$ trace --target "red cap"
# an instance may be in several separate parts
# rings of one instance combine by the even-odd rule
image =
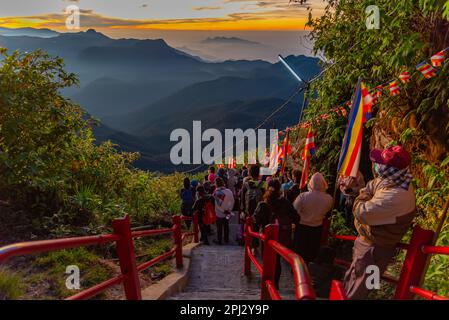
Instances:
[[[403,169],[407,167],[411,164],[411,157],[409,153],[405,149],[400,146],[394,146],[388,148],[384,150],[380,149],[376,149],[372,150],[370,154],[370,158],[373,162],[390,166],[394,167],[398,169]]]

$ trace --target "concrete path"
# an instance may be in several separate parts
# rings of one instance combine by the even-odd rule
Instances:
[[[193,251],[187,287],[183,292],[170,298],[174,300],[260,300],[260,277],[257,271],[253,266],[252,277],[246,277],[243,273],[244,249],[235,242],[236,231],[238,230],[237,217],[232,217],[230,227],[230,245],[222,245],[200,246]],[[281,296],[286,299],[294,299],[293,280],[289,265],[283,264],[283,272],[280,285],[281,289]],[[214,239],[216,233],[209,238]]]

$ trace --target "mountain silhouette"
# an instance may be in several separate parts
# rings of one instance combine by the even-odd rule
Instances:
[[[42,29],[28,28],[30,27],[24,28],[10,28],[0,27],[0,35],[7,36],[24,36],[33,37],[50,38],[59,35],[59,33],[55,31],[46,28]]]
[[[84,32],[62,33],[50,38],[23,36],[0,36],[0,46],[13,50],[32,51],[40,48],[52,55],[64,58],[68,71],[78,74],[81,84],[79,88],[67,88],[62,93],[81,105],[90,114],[104,123],[93,130],[98,142],[110,140],[117,144],[121,150],[141,152],[142,156],[137,165],[143,169],[166,171],[177,170],[170,163],[168,155],[171,147],[170,132],[177,128],[191,129],[193,120],[201,120],[205,128],[216,128],[220,130],[236,128],[253,128],[291,95],[301,84],[279,63],[274,64],[260,60],[242,60],[218,62],[209,62],[170,46],[162,39],[147,40],[127,39],[112,39],[94,30]],[[306,80],[320,72],[319,59],[303,56],[288,56],[286,61]],[[279,129],[297,122],[302,95],[298,95],[273,121]],[[216,41],[239,41],[232,37]]]

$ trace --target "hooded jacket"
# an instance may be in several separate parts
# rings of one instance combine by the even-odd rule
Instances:
[[[393,184],[389,183],[384,179],[380,178],[376,178],[368,183],[366,188],[362,189],[354,204],[355,225],[360,237],[365,243],[378,245],[385,247],[394,247],[402,238],[407,231],[411,224],[416,212],[416,200],[412,185],[406,190]]]
[[[308,185],[309,192],[301,193],[295,200],[293,205],[300,216],[300,224],[312,227],[316,227],[321,226],[326,215],[332,208],[333,204],[333,198],[328,194],[326,192],[328,185],[321,173],[315,173],[312,177]]]

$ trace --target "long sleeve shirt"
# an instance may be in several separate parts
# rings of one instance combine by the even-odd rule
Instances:
[[[221,188],[216,189],[214,193],[215,203],[215,208],[216,214],[218,218],[225,218],[226,216],[226,212],[231,212],[234,206],[234,197],[232,191],[223,187],[219,187]]]

